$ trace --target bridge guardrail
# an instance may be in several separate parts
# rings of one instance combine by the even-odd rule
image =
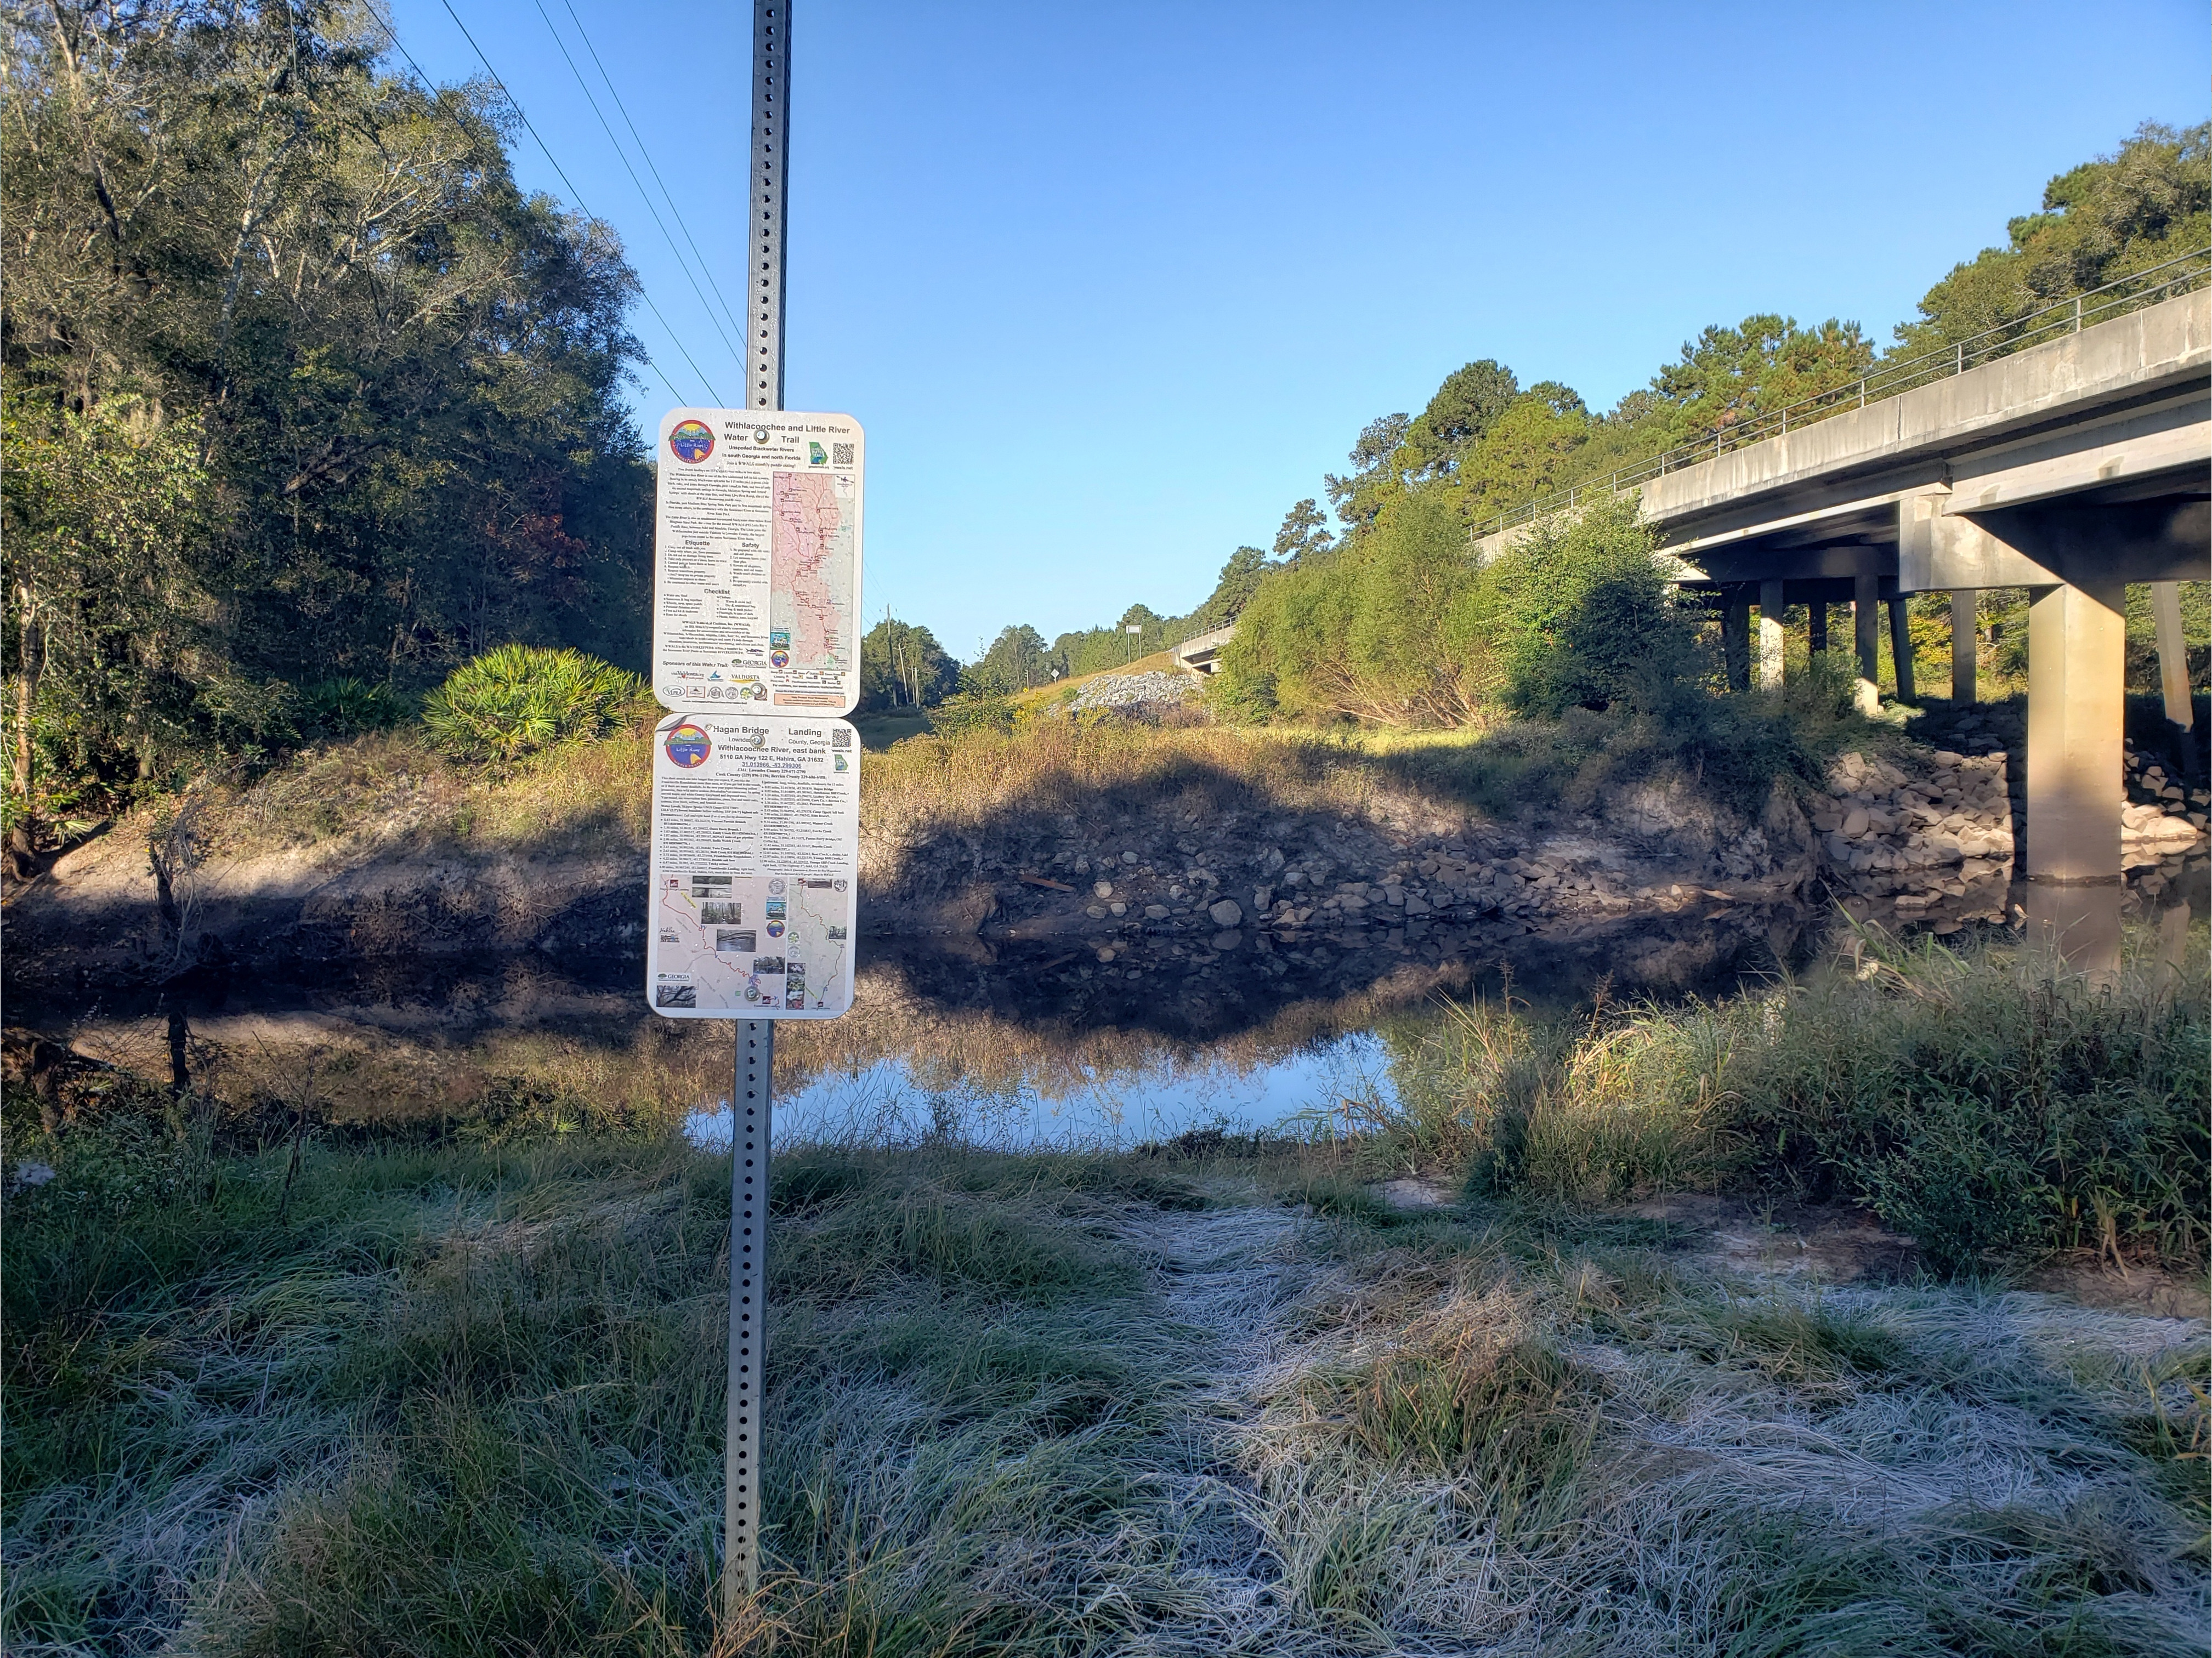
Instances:
[[[1471,542],[1630,488],[1766,438],[1956,375],[1994,359],[2212,283],[2212,248],[2208,246],[2058,301],[1935,351],[1876,366],[1854,381],[1723,428],[1711,436],[1674,447],[1632,468],[1622,468],[1515,507],[1473,528]]]

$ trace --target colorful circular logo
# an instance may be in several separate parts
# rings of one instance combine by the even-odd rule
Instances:
[[[768,921],[765,926],[765,930],[770,938],[782,938],[786,930],[785,923],[779,921]]]
[[[790,653],[787,650],[776,650],[771,652],[769,659],[774,667],[780,670],[787,667],[790,660]]]
[[[684,768],[695,768],[704,762],[712,751],[711,741],[706,731],[696,723],[686,721],[672,728],[667,734],[665,744],[665,753],[672,762]]]
[[[669,445],[678,459],[688,464],[702,462],[712,453],[714,441],[712,431],[705,423],[695,419],[687,419],[678,423],[669,434]]]

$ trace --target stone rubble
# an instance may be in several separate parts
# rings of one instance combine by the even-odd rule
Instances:
[[[1968,920],[2003,920],[2016,868],[2016,833],[2025,824],[2024,732],[1990,730],[1990,717],[1969,713],[1954,718],[1950,729],[1964,750],[1940,748],[1917,767],[1851,752],[1838,757],[1830,773],[1827,802],[1812,811],[1827,884],[1855,918],[1930,922],[1940,935]],[[2158,760],[2130,746],[2126,752],[2127,796],[2118,801],[2124,871],[2152,896],[2179,873],[2182,861],[2203,853],[2210,794],[2185,789]],[[1997,746],[2005,735],[2014,746]]]
[[[1101,674],[1087,680],[1065,707],[1071,712],[1111,708],[1126,711],[1142,711],[1179,705],[1194,695],[1197,683],[1187,674],[1155,671],[1136,675]]]
[[[1651,786],[1624,791],[1588,815],[1529,813],[1515,821],[1486,821],[1417,799],[1379,799],[1363,811],[1281,811],[1250,796],[1178,811],[1173,804],[1122,802],[1103,815],[1013,817],[983,832],[948,830],[887,838],[863,851],[863,884],[886,934],[969,933],[1009,943],[1064,940],[1093,952],[1111,949],[1115,976],[1199,975],[1231,954],[1261,975],[1320,971],[1352,952],[1382,951],[1431,961],[1495,949],[1524,934],[1629,921],[1836,903],[1855,917],[1948,934],[1967,923],[2009,921],[2025,787],[2016,712],[2000,708],[1933,720],[1931,736],[1956,745],[1840,756],[1807,816],[1780,787],[1756,822]],[[2130,756],[2135,793],[2123,819],[2124,852],[2137,890],[2155,894],[2204,852],[2205,796],[2180,788],[2148,757]]]

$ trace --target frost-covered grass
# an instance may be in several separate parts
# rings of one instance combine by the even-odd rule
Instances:
[[[669,1141],[563,1136],[522,1145],[311,1151],[287,1193],[285,1155],[222,1157],[162,1123],[83,1125],[51,1141],[10,1111],[9,1157],[51,1159],[58,1176],[7,1200],[4,1647],[8,1652],[1419,1653],[2179,1652],[2202,1647],[2207,1356],[2203,1329],[1975,1284],[1834,1285],[1729,1274],[1663,1229],[1573,1212],[1464,1208],[1408,1218],[1352,1198],[1322,1150],[1215,1160],[799,1149],[779,1161],[773,1238],[765,1589],[733,1629],[716,1613],[728,1165]]]

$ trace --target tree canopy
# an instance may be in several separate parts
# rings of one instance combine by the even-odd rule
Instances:
[[[624,665],[642,665],[652,478],[622,394],[639,349],[623,320],[637,284],[611,232],[515,186],[504,149],[508,111],[484,84],[434,91],[386,73],[364,14],[327,0],[146,0],[126,7],[41,0],[9,13],[0,340],[9,464],[1,507],[10,559],[4,651],[16,694],[15,809],[39,773],[130,780],[289,740],[314,684],[343,677],[412,692],[438,681],[458,662],[507,641],[580,647]]]

